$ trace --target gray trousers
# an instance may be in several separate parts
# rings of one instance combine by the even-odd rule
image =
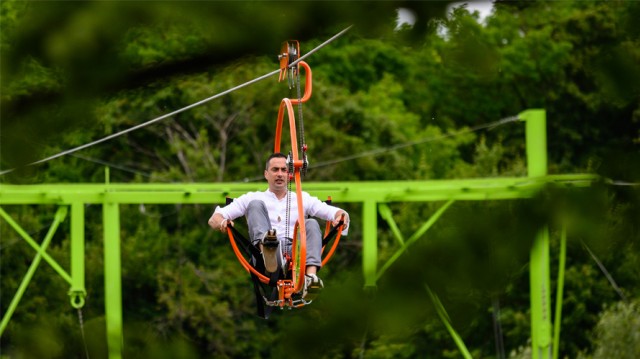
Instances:
[[[246,218],[251,242],[255,245],[262,240],[267,232],[271,229],[271,225],[268,213],[264,202],[260,200],[254,200],[249,203],[245,217]],[[306,246],[307,250],[306,265],[321,267],[322,237],[320,227],[317,220],[310,218],[305,219],[306,239]],[[281,239],[279,248],[282,254],[291,250],[291,239]],[[281,256],[278,256],[278,261],[280,261]]]

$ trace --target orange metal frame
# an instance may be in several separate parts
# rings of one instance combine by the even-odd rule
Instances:
[[[279,107],[275,133],[274,152],[281,152],[282,133],[285,111],[289,120],[289,126],[293,167],[293,173],[289,173],[289,181],[293,180],[295,184],[299,219],[305,218],[302,197],[302,188],[301,171],[304,165],[304,161],[300,159],[297,141],[297,131],[293,106],[308,101],[312,93],[312,72],[307,62],[301,61],[296,65],[305,68],[305,84],[304,95],[299,99],[284,98],[281,102]],[[304,220],[295,222],[292,243],[292,257],[289,264],[292,275],[291,279],[279,280],[277,284],[280,306],[292,305],[291,294],[302,291],[304,283],[304,278],[306,267],[306,230]],[[249,272],[257,276],[262,283],[269,283],[270,279],[252,266],[242,254],[235,241],[231,229],[227,228],[227,232],[234,252],[243,267]],[[338,233],[330,250],[322,263],[323,266],[334,253],[340,238],[340,233]],[[289,58],[281,58],[281,66],[285,63],[284,70]],[[327,223],[327,232],[331,223]],[[283,54],[286,54],[285,50],[283,47]]]

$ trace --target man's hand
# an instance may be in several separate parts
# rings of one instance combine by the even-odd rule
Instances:
[[[226,229],[228,225],[234,226],[232,225],[234,225],[233,221],[225,218],[220,214],[218,213],[214,213],[211,217],[208,222],[211,228],[216,229],[224,233],[226,232]]]
[[[344,222],[344,226],[343,229],[348,229],[349,225],[349,216],[347,212],[343,210],[339,210],[335,215],[333,222],[334,227],[338,225],[341,220],[345,221]],[[344,214],[344,219],[343,217]]]

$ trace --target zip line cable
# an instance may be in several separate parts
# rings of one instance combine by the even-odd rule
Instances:
[[[497,121],[472,127],[468,129],[462,130],[457,132],[434,137],[425,138],[396,145],[372,150],[334,160],[325,161],[309,167],[314,168],[337,164],[337,163],[355,159],[384,153],[425,143],[437,141],[448,138],[489,128],[493,128],[508,123],[520,120],[517,116],[510,116]]]
[[[134,174],[138,174],[145,177],[151,178],[152,174],[138,170],[125,166],[98,159],[77,154],[72,154],[72,156],[82,160],[95,163],[115,169]]]
[[[289,67],[292,67],[312,54],[328,44],[341,36],[348,31],[354,26],[352,25],[349,26],[338,33],[324,42],[297,59],[297,60],[293,61]]]
[[[198,106],[234,91],[274,75],[280,72],[280,70],[276,70],[252,80],[195,103],[174,111],[148,121],[113,134],[107,136],[98,140],[70,149],[40,160],[25,165],[25,167],[42,163],[64,156],[112,139],[155,123],[167,118]],[[13,171],[16,169],[15,168],[0,172],[0,176]]]
[[[582,239],[580,239],[581,244],[583,247],[589,254],[596,263],[611,285],[614,290],[620,297],[624,302],[628,302],[627,298],[624,294],[621,288],[619,287],[614,279],[608,271],[604,265],[596,256]]]
[[[490,129],[512,122],[518,121],[520,119],[516,116],[510,116],[499,120],[479,125],[453,133],[446,134],[439,136],[430,137],[391,146],[387,147],[379,148],[340,158],[337,159],[320,162],[314,165],[309,165],[309,169],[332,165],[364,157],[373,156],[425,143],[437,141],[452,137],[485,129]],[[263,177],[255,177],[243,180],[243,182],[250,182],[263,179]]]
[[[125,134],[155,123],[172,116],[201,105],[237,90],[260,81],[277,74],[280,73],[280,69],[278,69],[254,79],[217,94],[187,106],[148,121],[89,143],[70,149],[31,163],[24,165],[24,167],[43,163],[58,158],[107,141]],[[330,38],[295,61],[288,66],[292,67],[313,53],[341,36],[349,30],[354,25],[351,25]],[[17,168],[12,168],[4,171],[0,171],[0,176],[14,171]]]

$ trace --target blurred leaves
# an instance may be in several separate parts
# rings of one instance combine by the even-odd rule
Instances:
[[[79,108],[82,104],[118,91],[141,86],[180,74],[199,72],[255,55],[273,54],[273,61],[283,39],[295,38],[302,41],[330,36],[350,25],[356,25],[354,33],[366,37],[378,37],[391,32],[395,24],[396,8],[405,5],[414,10],[418,17],[416,31],[431,18],[443,14],[447,2],[423,3],[385,1],[368,4],[357,2],[191,2],[73,2],[35,2],[3,1],[2,76],[2,114],[4,131],[19,133],[18,122],[24,127],[25,138],[37,128],[46,128],[36,134],[40,141],[51,144],[60,138],[51,135],[56,127],[77,128],[95,120],[90,107]],[[63,86],[34,87],[29,93],[13,93],[10,89],[23,87],[25,83],[32,83],[31,75],[18,70],[30,62],[61,74]],[[40,151],[32,151],[22,139],[3,140],[2,152],[6,165],[15,166],[36,159]],[[50,118],[51,122],[35,121],[31,108],[41,108]],[[44,91],[53,102],[43,101],[40,94]],[[66,109],[56,105],[66,100],[71,104]],[[17,158],[13,157],[20,147],[25,148]]]
[[[307,59],[313,70],[313,96],[303,109],[311,166],[308,181],[438,179],[526,175],[523,125],[515,123],[481,132],[468,130],[537,106],[548,110],[549,173],[596,172],[611,180],[585,189],[547,187],[531,200],[456,204],[385,273],[374,292],[362,291],[360,205],[346,205],[355,226],[330,264],[321,273],[327,288],[314,304],[296,311],[275,312],[269,322],[256,319],[250,280],[233,257],[225,237],[206,228],[210,206],[122,205],[122,259],[126,355],[134,357],[198,357],[453,358],[460,354],[436,313],[424,286],[428,285],[438,296],[475,358],[495,355],[491,303],[499,302],[506,351],[527,356],[530,331],[528,265],[530,244],[541,227],[550,227],[551,263],[555,268],[562,227],[566,227],[569,240],[560,356],[575,357],[580,353],[605,353],[606,345],[614,349],[627,336],[606,336],[606,328],[633,328],[633,311],[612,307],[619,298],[585,247],[597,257],[629,298],[639,297],[640,195],[637,191],[640,135],[638,2],[498,2],[484,26],[464,6],[443,17],[448,2],[48,2],[2,1],[0,162],[6,170],[121,131],[206,98],[277,69],[276,54],[283,40],[300,39],[303,55],[348,25],[356,25],[345,35]],[[0,181],[10,183],[55,183],[104,182],[104,166],[111,167],[111,182],[227,182],[259,179],[266,154],[271,151],[278,104],[283,97],[297,97],[295,91],[271,78],[79,153],[5,175]],[[68,358],[83,352],[77,317],[69,308],[64,282],[42,264],[1,341],[5,353]],[[90,357],[105,355],[104,291],[101,212],[99,206],[86,206],[87,304],[83,310]],[[35,253],[4,222],[0,222],[3,311]],[[396,222],[405,235],[416,231],[442,204],[389,203]],[[52,207],[2,206],[38,240],[51,223]],[[379,266],[397,250],[399,245],[384,220],[378,219]],[[68,228],[61,228],[48,252],[65,267],[69,261]],[[416,25],[394,32],[396,9],[403,6],[417,14]],[[37,345],[29,345],[34,334],[46,338]]]

